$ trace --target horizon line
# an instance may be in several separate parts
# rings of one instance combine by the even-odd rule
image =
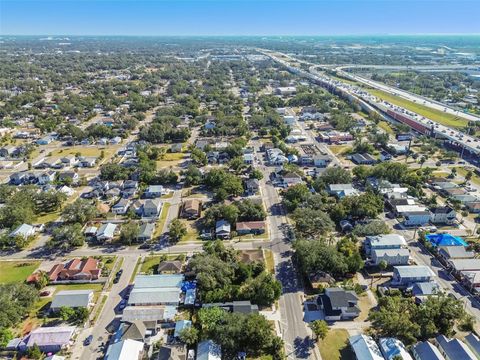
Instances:
[[[5,37],[18,37],[41,36],[51,37],[54,36],[82,37],[189,37],[193,38],[198,37],[275,37],[357,37],[380,36],[390,37],[397,36],[413,37],[414,36],[480,36],[480,33],[373,33],[351,34],[67,34],[69,33],[61,34],[43,34],[39,33],[37,34],[0,34],[0,38]]]

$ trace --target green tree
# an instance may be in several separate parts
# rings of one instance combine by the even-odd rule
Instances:
[[[7,328],[1,327],[0,328],[0,348],[1,348],[5,347],[8,343],[8,342],[14,338],[14,336],[11,330]]]
[[[89,221],[95,218],[99,215],[96,206],[88,201],[84,199],[79,198],[72,203],[64,207],[62,212],[62,216],[63,220],[67,223],[77,223],[84,224]]]
[[[120,234],[120,241],[125,245],[131,245],[131,244],[136,242],[140,231],[140,227],[139,227],[138,223],[135,222],[130,220],[122,225],[121,231]]]
[[[324,320],[316,320],[312,322],[311,321],[310,326],[311,328],[313,333],[314,333],[317,340],[320,339],[325,339],[327,335],[329,330],[328,325]]]
[[[27,353],[28,358],[31,359],[39,360],[45,357],[44,356],[44,355],[37,344],[34,344],[34,345],[28,348]]]
[[[186,344],[187,344],[187,346],[191,347],[197,343],[199,339],[199,332],[195,327],[191,326],[183,329],[182,330],[179,335],[180,340]]]
[[[334,230],[334,224],[328,214],[320,210],[316,210],[308,208],[297,208],[292,214],[291,216],[295,223],[295,228],[298,237],[307,238],[316,238],[322,235],[324,235]]]
[[[186,225],[182,221],[178,219],[173,219],[169,226],[169,236],[170,242],[175,243],[179,241],[187,234],[187,230]]]
[[[310,192],[308,188],[305,184],[298,184],[290,187],[283,192],[283,202],[289,211],[294,211],[301,203],[305,202],[310,195]]]

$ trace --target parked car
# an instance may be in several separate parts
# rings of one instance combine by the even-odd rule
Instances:
[[[85,339],[84,344],[86,346],[90,345],[93,339],[93,335],[90,335]]]

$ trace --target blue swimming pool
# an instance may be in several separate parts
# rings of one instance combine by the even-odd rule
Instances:
[[[451,235],[452,234],[430,234],[426,235],[427,242],[428,240],[434,247],[441,246],[465,246],[469,245],[460,237]]]

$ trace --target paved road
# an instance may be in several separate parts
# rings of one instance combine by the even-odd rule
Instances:
[[[102,294],[109,296],[95,325],[84,330],[79,335],[73,352],[72,359],[89,360],[100,358],[103,358],[103,354],[99,347],[103,342],[106,346],[109,334],[107,328],[117,317],[120,318],[116,311],[123,296],[121,296],[129,284],[130,278],[134,270],[138,257],[135,255],[128,255],[123,257],[124,260],[122,265],[123,273],[118,283],[113,285],[110,291]],[[83,342],[88,335],[93,335],[93,342],[88,346],[83,346]]]
[[[291,245],[284,234],[288,226],[284,208],[281,204],[279,196],[276,189],[268,182],[270,169],[262,164],[260,167],[264,174],[264,179],[260,181],[262,196],[268,212],[268,216],[267,220],[270,231],[270,236],[271,242],[269,246],[274,255],[276,276],[282,284],[283,293],[279,301],[279,306],[281,314],[280,329],[286,348],[286,354],[288,359],[322,359],[318,349],[312,337],[312,334],[310,329],[304,321],[303,306],[304,291],[297,272],[291,259],[292,251]],[[262,145],[255,142],[254,147],[258,148]],[[262,158],[258,154],[256,158]]]

